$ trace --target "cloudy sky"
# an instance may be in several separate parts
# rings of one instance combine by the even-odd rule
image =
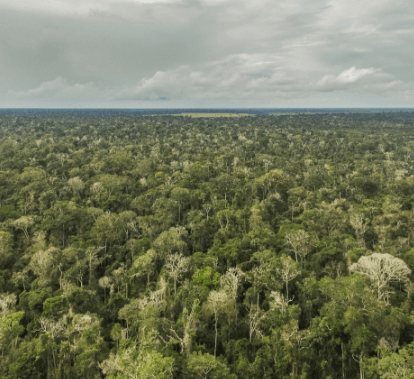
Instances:
[[[100,107],[125,108],[216,107],[414,107],[414,0],[167,0],[1,0],[0,5],[0,107]]]

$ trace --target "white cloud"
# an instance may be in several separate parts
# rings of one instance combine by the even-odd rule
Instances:
[[[372,68],[366,68],[358,69],[354,66],[349,69],[345,70],[336,76],[332,75],[325,75],[317,84],[321,86],[330,85],[344,85],[354,83],[367,75],[371,75],[379,71]]]
[[[353,88],[367,90],[389,90],[403,83],[390,75],[383,72],[380,69],[371,67],[358,69],[354,66],[343,71],[337,75],[328,74],[322,77],[316,84],[316,89],[322,91],[326,91],[343,90]]]

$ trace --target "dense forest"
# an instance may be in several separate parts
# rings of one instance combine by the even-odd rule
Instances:
[[[296,114],[235,118],[197,118],[170,116],[73,116],[57,114],[2,115],[0,125],[0,379],[46,379],[243,378],[401,379],[414,377],[414,131],[414,114],[409,112],[344,114]]]

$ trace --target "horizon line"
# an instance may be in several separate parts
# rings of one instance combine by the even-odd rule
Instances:
[[[179,107],[157,108],[126,108],[104,107],[86,107],[82,108],[76,107],[15,107],[0,107],[0,110],[17,109],[53,109],[57,110],[64,109],[91,110],[107,109],[126,110],[159,110],[180,109],[178,110],[187,109],[239,109],[414,109],[414,107],[385,107],[380,107],[216,107]]]

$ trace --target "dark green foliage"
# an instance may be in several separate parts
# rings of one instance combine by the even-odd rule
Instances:
[[[366,246],[368,249],[373,251],[375,249],[375,245],[377,245],[378,241],[378,235],[373,227],[368,227],[364,234],[364,238]]]

